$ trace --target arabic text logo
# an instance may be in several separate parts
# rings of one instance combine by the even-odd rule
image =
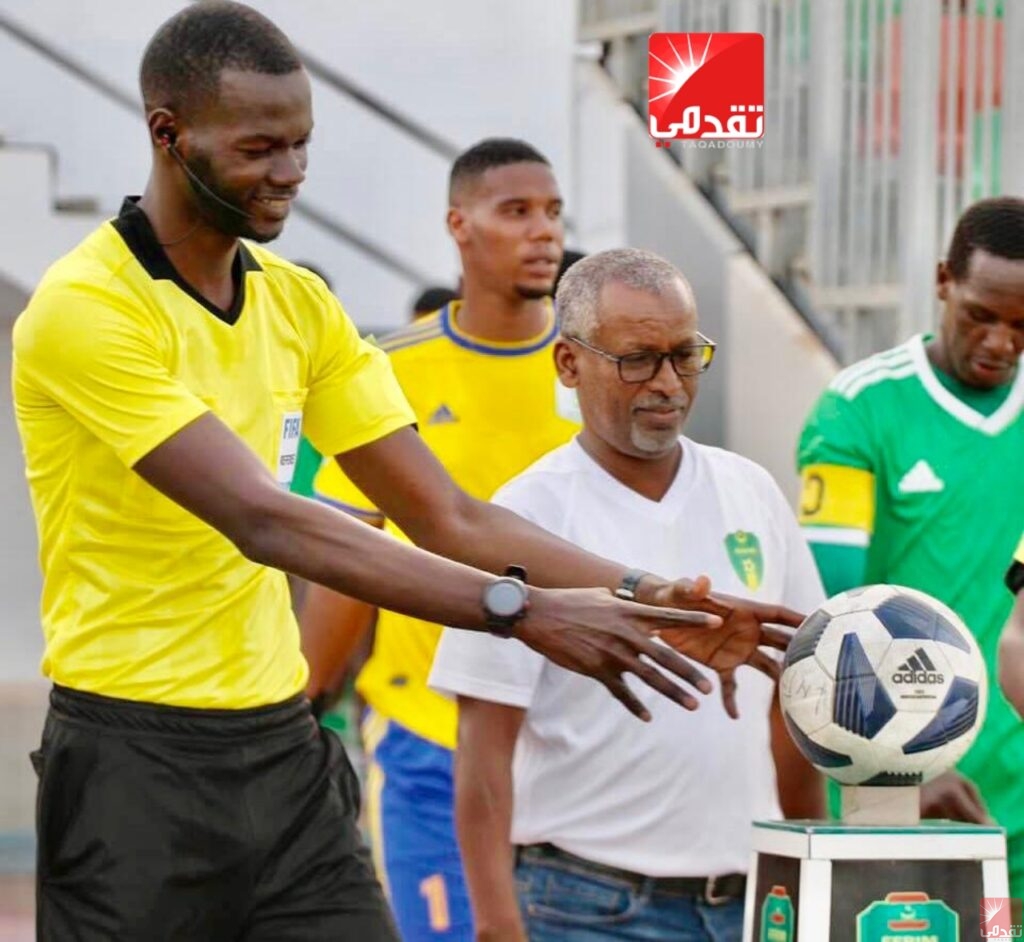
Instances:
[[[980,916],[981,924],[981,938],[990,939],[1022,939],[1022,926],[1011,924],[1012,898],[988,897],[981,900]]]
[[[671,140],[759,140],[764,134],[764,40],[760,33],[654,33],[649,40],[649,130],[659,146],[667,146]]]

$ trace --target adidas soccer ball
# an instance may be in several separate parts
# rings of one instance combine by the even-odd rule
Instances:
[[[840,783],[852,785],[916,785],[951,768],[968,750],[984,718],[987,700],[987,679],[983,657],[970,631],[948,607],[924,593],[897,586],[875,585],[844,592],[832,598],[803,622],[789,645],[780,682],[780,705],[788,730],[801,751],[814,766]]]

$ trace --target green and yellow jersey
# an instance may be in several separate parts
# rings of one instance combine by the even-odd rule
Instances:
[[[116,219],[104,224],[49,269],[14,328],[13,395],[39,537],[43,577],[44,674],[67,687],[125,699],[203,708],[244,708],[279,702],[303,689],[307,673],[284,574],[247,560],[228,539],[147,484],[132,468],[140,459],[196,418],[211,410],[247,444],[284,488],[290,484],[301,432],[326,454],[343,453],[415,421],[383,353],[362,341],[341,307],[320,279],[258,246],[240,242],[234,265],[237,295],[231,311],[219,311],[181,279],[163,251],[144,213],[129,199]]]
[[[1024,515],[1024,372],[1020,368],[1012,385],[989,391],[970,390],[934,369],[928,359],[923,336],[842,370],[820,398],[802,431],[797,462],[804,479],[800,518],[830,595],[861,584],[884,583],[903,585],[927,592],[955,610],[977,637],[993,681],[996,675],[998,640],[1012,601],[998,583],[1019,538]],[[1014,893],[1024,892],[1024,777],[1020,773],[1020,758],[1024,753],[1024,725],[992,682],[985,726],[959,768],[978,784],[991,812],[1009,832]]]
[[[552,308],[543,332],[520,343],[490,343],[464,334],[456,323],[461,302],[453,302],[436,314],[423,318],[380,342],[415,413],[420,433],[457,483],[471,495],[484,499],[542,455],[571,438],[578,429],[566,392],[558,384],[552,355],[557,328]],[[382,609],[378,618],[374,649],[356,684],[361,694],[376,711],[426,739],[450,749],[455,747],[456,711],[454,703],[428,688],[427,681],[441,627]],[[384,522],[380,513],[332,462],[325,462],[314,484],[317,498],[375,524]],[[405,538],[389,520],[386,528],[400,538]]]

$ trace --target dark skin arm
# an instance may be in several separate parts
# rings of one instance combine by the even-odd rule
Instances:
[[[353,597],[340,594],[312,583],[308,587],[304,604],[299,614],[302,650],[310,669],[306,692],[312,699],[322,693],[337,691],[352,660],[365,636],[375,622],[377,608]]]
[[[960,821],[976,824],[991,824],[992,820],[976,787],[971,781],[954,769],[939,776],[921,786],[921,817]]]
[[[260,460],[215,416],[208,413],[190,423],[140,460],[134,468],[148,483],[229,538],[246,558],[411,616],[461,628],[483,630],[486,626],[480,597],[493,578],[486,573],[402,543],[339,512],[283,491]],[[597,679],[637,715],[647,719],[646,711],[626,687],[622,674],[632,673],[685,708],[696,708],[695,697],[642,659],[642,654],[683,680],[706,692],[708,685],[694,666],[671,649],[654,641],[650,635],[663,628],[692,623],[698,631],[716,623],[696,614],[622,602],[603,589],[531,590],[528,612],[518,625],[517,637],[557,664]],[[511,552],[530,552],[530,528],[524,521]],[[410,506],[406,497],[380,503],[388,513],[395,506]],[[587,565],[567,561],[571,576],[583,576]],[[487,530],[474,538],[495,542],[495,531]],[[537,529],[537,543],[545,544],[548,536]],[[524,555],[527,566],[545,559]],[[434,459],[421,442],[420,454]],[[603,563],[603,572],[615,570],[614,564]],[[468,529],[459,535],[472,539],[474,534]],[[370,495],[379,500],[379,488]]]
[[[998,660],[998,676],[1000,685],[1006,697],[1014,706],[1020,715],[1024,716],[1024,591],[1017,593],[1014,608],[1000,636]]]
[[[455,759],[455,811],[456,827],[471,903],[477,942],[527,942],[519,909],[513,873],[514,865],[511,831],[513,804],[512,758],[516,741],[526,711],[522,709],[459,695],[459,736]]]
[[[419,546],[490,572],[501,572],[510,562],[525,565],[531,584],[545,586],[598,585],[614,590],[620,583],[626,567],[585,552],[496,505],[470,497],[455,484],[435,456],[411,428],[407,428],[336,457],[341,468],[363,493]],[[770,625],[799,626],[803,616],[781,606],[767,605],[711,593],[706,580],[667,580],[651,576],[639,583],[638,600],[652,605],[711,613],[723,619],[723,628],[715,632],[663,631],[661,637],[672,647],[719,672],[727,711],[736,716],[734,668],[746,662],[775,679],[778,673],[777,662],[758,649],[763,646],[784,650],[789,634]],[[622,684],[615,693],[636,712],[643,709]]]
[[[339,466],[355,485],[418,546],[493,573],[501,572],[512,562],[526,566],[531,584],[550,587],[587,585],[617,588],[626,567],[582,551],[529,523],[504,508],[471,497],[459,488],[413,428],[406,428],[336,457]]]
[[[302,650],[309,666],[309,675],[306,692],[310,698],[337,690],[363,640],[374,624],[377,616],[377,608],[358,599],[338,593],[317,584],[307,584],[303,606],[298,611]],[[375,523],[361,521],[364,525],[378,527]]]

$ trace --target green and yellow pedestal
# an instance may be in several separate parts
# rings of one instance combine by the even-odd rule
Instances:
[[[973,942],[981,937],[980,906],[983,897],[1009,897],[1004,833],[1001,828],[972,826],[948,822],[925,822],[915,827],[876,827],[810,822],[762,822],[754,824],[753,854],[746,900],[744,942]]]

